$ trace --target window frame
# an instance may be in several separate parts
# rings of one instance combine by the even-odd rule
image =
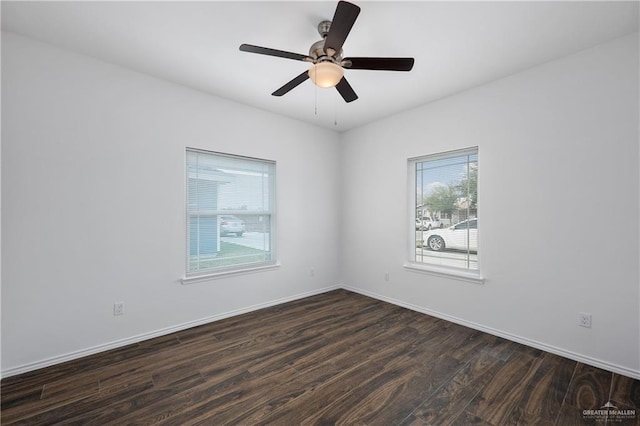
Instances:
[[[184,151],[184,160],[183,164],[185,168],[183,177],[184,181],[184,215],[185,221],[184,225],[185,239],[184,255],[185,261],[185,276],[181,279],[182,285],[235,275],[258,272],[277,268],[280,266],[277,255],[276,232],[277,217],[276,212],[276,188],[277,182],[276,161],[267,159],[252,157],[202,149],[186,147]],[[261,163],[267,166],[269,171],[268,184],[268,209],[262,211],[228,210],[202,210],[208,214],[214,214],[215,216],[252,214],[269,216],[269,248],[270,258],[264,261],[240,263],[233,265],[190,271],[190,221],[192,216],[199,213],[189,210],[189,153],[193,153],[228,159]],[[218,224],[216,239],[221,237]]]
[[[407,186],[408,190],[407,194],[408,216],[407,221],[408,225],[407,232],[408,237],[407,254],[407,260],[403,266],[407,270],[411,272],[423,273],[436,276],[443,277],[479,284],[484,284],[484,279],[481,273],[480,234],[480,229],[477,230],[478,245],[477,258],[477,269],[464,268],[452,266],[432,264],[416,261],[416,212],[417,208],[416,201],[417,186],[416,181],[416,167],[417,163],[433,160],[443,159],[458,156],[474,154],[478,157],[477,161],[479,166],[480,155],[478,146],[465,148],[408,158],[407,163]],[[480,193],[480,169],[478,165],[477,193]],[[476,219],[480,218],[480,210],[478,209]],[[452,222],[450,226],[455,226]]]

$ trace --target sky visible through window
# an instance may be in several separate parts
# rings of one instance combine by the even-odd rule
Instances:
[[[421,180],[417,186],[417,196],[421,203],[422,198],[430,196],[433,192],[435,188],[454,185],[466,179],[468,172],[468,163],[477,164],[478,158],[477,154],[466,155],[421,162],[416,163],[416,168],[417,176],[421,176]]]

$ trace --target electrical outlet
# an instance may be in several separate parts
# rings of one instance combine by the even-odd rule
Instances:
[[[115,316],[124,315],[124,303],[122,302],[115,302],[113,306],[113,315]]]
[[[384,278],[385,276],[385,281],[387,281],[387,283],[390,279],[390,277],[389,272],[385,272]]]
[[[591,314],[587,313],[579,313],[579,326],[581,326],[587,328],[591,328],[592,324],[592,318]]]
[[[313,277],[315,276],[315,270],[314,268],[310,268],[310,276]]]

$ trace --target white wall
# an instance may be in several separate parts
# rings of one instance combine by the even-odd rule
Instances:
[[[625,38],[340,135],[213,97],[10,34],[2,36],[2,373],[7,375],[205,320],[327,289],[342,282],[349,288],[634,376],[640,376],[639,247],[638,36]],[[184,151],[185,145],[277,160],[280,269],[184,286],[178,283],[184,272]],[[407,158],[476,145],[480,147],[481,268],[487,282],[479,285],[405,271],[402,266],[407,259]],[[593,329],[578,328],[577,312],[591,312]],[[124,300],[127,314],[113,318],[112,303]]]
[[[8,375],[72,357],[184,325],[335,287],[339,282],[339,203],[338,134],[194,91],[8,33],[2,34],[2,343],[2,372]],[[184,154],[186,146],[277,160],[277,189],[279,269],[182,286],[179,280],[184,274],[185,227],[184,206]],[[118,317],[111,315],[114,301],[124,301],[126,315]],[[315,277],[310,277],[309,268],[315,268]]]
[[[387,119],[347,132],[343,137],[343,278],[346,285],[357,291],[457,321],[629,375],[640,377],[639,219],[638,38],[635,34]],[[407,158],[479,145],[479,203],[481,272],[487,281],[480,285],[403,270],[407,257],[407,221],[410,215],[407,198]],[[592,329],[578,327],[578,311],[593,314]],[[384,272],[390,272],[390,281],[385,283]]]

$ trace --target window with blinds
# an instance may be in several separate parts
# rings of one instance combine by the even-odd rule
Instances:
[[[275,212],[275,162],[271,161],[192,149],[186,149],[186,209],[187,241],[186,266],[187,276],[246,269],[275,263],[274,236]]]
[[[413,204],[415,225],[411,224],[413,238],[412,247],[412,263],[467,270],[478,270],[478,148],[470,148],[411,159],[409,161],[410,173],[413,177],[415,200]]]

